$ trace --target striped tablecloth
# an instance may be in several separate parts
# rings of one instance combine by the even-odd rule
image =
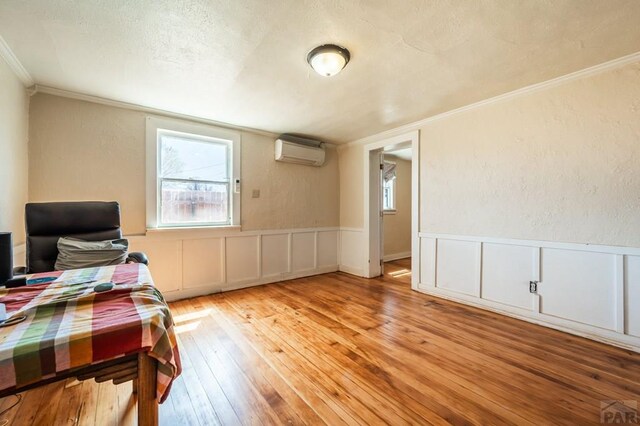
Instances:
[[[5,303],[10,316],[25,314],[26,320],[13,326],[0,328],[0,390],[11,389],[31,384],[54,376],[67,370],[87,366],[119,357],[144,351],[158,361],[157,376],[157,397],[162,402],[168,395],[171,383],[182,372],[172,316],[160,292],[154,287],[148,268],[142,264],[126,264],[113,266],[37,274],[27,278],[57,277],[54,282],[11,289],[0,288],[0,303]],[[116,284],[112,290],[98,294],[92,290],[97,284],[107,282]]]

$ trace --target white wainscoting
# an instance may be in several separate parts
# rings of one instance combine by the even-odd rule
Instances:
[[[489,238],[440,234],[420,233],[421,277],[416,290],[506,314],[547,326],[634,350],[640,352],[640,249],[620,247]],[[538,281],[538,293],[529,293],[529,281]]]
[[[640,337],[640,256],[625,256],[624,284],[625,290],[625,310],[627,313],[627,331],[629,335]]]
[[[244,232],[237,230],[171,230],[150,232],[144,236],[128,236],[131,251],[144,251],[150,259],[150,268],[156,285],[169,301],[184,298],[242,288],[295,278],[338,271],[338,228],[311,228],[302,229],[255,231]]]
[[[24,267],[26,264],[26,242],[21,244],[15,245],[13,247],[13,261],[14,267]]]
[[[340,227],[339,238],[338,244],[339,248],[339,270],[353,275],[369,278],[368,240],[364,228],[360,228]],[[384,262],[408,258],[412,256],[411,250],[406,252],[394,253],[386,255],[382,258]],[[414,270],[417,267],[412,266]]]
[[[339,246],[339,270],[362,277],[366,276],[365,266],[367,262],[366,258],[367,254],[365,244],[365,236],[364,229],[358,228],[350,228],[340,227]]]

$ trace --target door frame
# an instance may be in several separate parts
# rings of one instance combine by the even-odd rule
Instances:
[[[379,192],[372,198],[372,182],[379,181],[379,170],[371,166],[373,153],[381,149],[386,150],[402,145],[411,146],[412,150],[412,193],[411,222],[412,288],[416,289],[419,282],[420,272],[419,210],[420,206],[420,190],[419,186],[420,166],[420,156],[419,131],[417,130],[364,145],[364,210],[365,214],[364,221],[364,245],[366,249],[365,264],[363,269],[367,277],[372,278],[380,275],[382,254],[380,247],[381,238],[380,231],[382,219],[380,213]]]

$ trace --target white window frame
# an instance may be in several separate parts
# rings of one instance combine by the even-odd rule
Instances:
[[[395,214],[397,210],[396,199],[396,188],[397,174],[396,177],[390,181],[391,183],[391,204],[392,204],[391,208],[387,208],[384,204],[385,197],[384,196],[385,186],[384,177],[382,184],[382,194],[383,214]],[[384,163],[389,163],[396,164],[395,162],[386,160],[385,159]]]
[[[146,117],[146,207],[147,229],[194,228],[211,228],[234,227],[240,226],[240,207],[241,195],[240,190],[241,168],[241,132],[205,125],[155,117]],[[194,139],[214,139],[229,142],[229,156],[230,172],[229,195],[230,199],[229,206],[230,222],[222,224],[208,223],[160,224],[160,210],[159,197],[161,180],[158,175],[160,164],[159,146],[160,140],[159,135],[160,131],[177,134],[181,134]]]

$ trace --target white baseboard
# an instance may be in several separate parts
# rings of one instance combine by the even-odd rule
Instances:
[[[461,294],[436,288],[430,285],[419,284],[417,291],[433,296],[497,313],[503,315],[564,332],[636,352],[640,352],[640,338],[632,336],[622,335],[612,331],[604,330],[589,326],[575,323],[575,322],[540,314],[533,312]]]
[[[339,265],[339,271],[347,273],[353,275],[366,278],[366,276],[362,268],[359,268],[346,265]]]
[[[188,289],[177,291],[163,293],[164,298],[169,302],[201,296],[248,288],[261,285],[301,278],[339,271],[338,265],[334,265],[296,273],[286,273],[275,276],[265,277],[258,279],[245,280],[233,283],[223,285],[217,284],[208,285],[196,288]]]
[[[383,257],[383,261],[385,262],[397,260],[411,257],[411,251],[405,251],[407,252],[403,252],[392,254],[384,255]]]

